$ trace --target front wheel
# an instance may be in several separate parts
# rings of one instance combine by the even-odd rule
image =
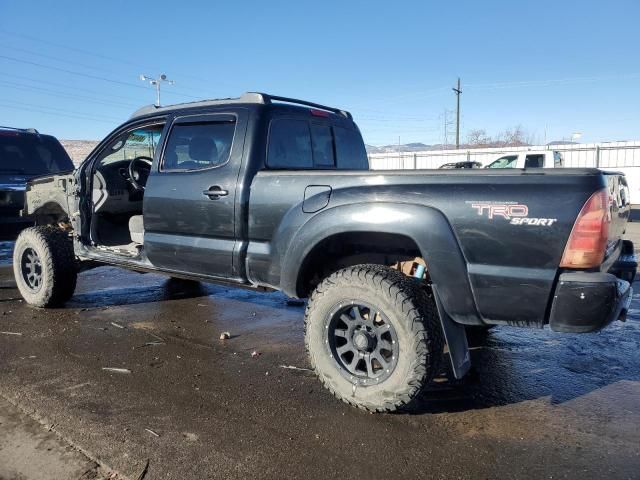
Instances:
[[[28,304],[39,307],[47,307],[58,306],[70,299],[74,292],[77,278],[77,271],[72,241],[67,233],[55,227],[49,226],[39,226],[25,229],[20,234],[14,247],[13,262],[14,274],[17,286],[22,296]]]
[[[416,281],[395,270],[377,265],[359,265],[338,271],[323,281],[312,294],[305,313],[305,341],[312,366],[322,382],[335,396],[352,405],[371,411],[385,412],[411,408],[425,388],[439,371],[444,343],[436,307],[433,300],[421,289]]]

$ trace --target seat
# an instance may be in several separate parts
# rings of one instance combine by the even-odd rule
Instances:
[[[143,215],[135,215],[129,218],[129,229],[130,235],[132,242],[139,244],[144,244],[144,230]]]
[[[214,166],[218,164],[218,153],[217,146],[213,138],[205,135],[199,135],[192,137],[189,143],[189,156],[193,162],[184,162],[186,163],[195,163],[195,166],[190,168],[198,168]],[[184,168],[184,163],[180,166]]]

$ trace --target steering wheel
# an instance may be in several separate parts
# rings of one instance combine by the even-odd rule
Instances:
[[[138,156],[131,160],[128,167],[129,181],[134,188],[139,191],[144,191],[146,182],[150,172],[153,160],[152,158],[145,156]],[[140,165],[142,171],[138,171],[135,166],[138,163],[145,164],[145,168]]]

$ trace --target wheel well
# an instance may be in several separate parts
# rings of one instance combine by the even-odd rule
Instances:
[[[58,225],[62,224],[66,226],[69,224],[69,216],[62,206],[55,202],[50,202],[35,210],[30,216],[38,226],[49,225]]]
[[[309,296],[311,291],[325,278],[335,271],[355,265],[362,264],[378,264],[398,268],[408,274],[415,262],[424,264],[417,244],[408,236],[397,234],[374,232],[347,232],[333,235],[319,242],[305,258],[298,273],[296,288],[298,297],[305,298]],[[411,263],[408,269],[404,267],[405,262]]]

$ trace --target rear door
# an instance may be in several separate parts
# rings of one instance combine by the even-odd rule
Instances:
[[[247,110],[238,109],[234,111],[213,114],[180,116],[175,118],[168,134],[162,153],[149,178],[144,198],[144,247],[148,258],[155,267],[167,270],[226,278],[234,278],[233,253],[236,242],[236,200],[238,175],[242,159],[247,120]]]

